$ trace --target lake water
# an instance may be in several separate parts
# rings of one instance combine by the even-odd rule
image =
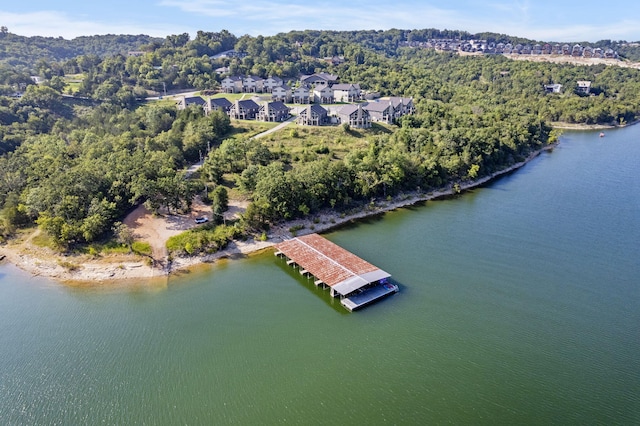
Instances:
[[[565,134],[559,147],[541,156],[523,168],[488,185],[449,200],[434,201],[395,212],[330,233],[327,237],[392,274],[401,289],[400,293],[353,315],[268,252],[242,259],[220,262],[211,268],[172,278],[168,284],[107,288],[72,288],[25,274],[8,264],[0,265],[0,424],[427,424],[640,424],[640,125],[625,129],[608,131],[605,139],[592,132]]]

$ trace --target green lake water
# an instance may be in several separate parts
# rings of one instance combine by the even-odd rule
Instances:
[[[360,312],[348,313],[324,291],[316,288],[268,251],[248,258],[219,262],[210,268],[172,278],[167,286],[141,285],[111,288],[72,288],[25,274],[7,263],[0,265],[0,425],[150,424],[328,424],[488,424],[640,425],[640,125],[599,136],[597,132],[565,133],[559,146],[520,169],[485,186],[452,199],[433,201],[387,214],[327,234],[328,238],[392,274],[401,292]]]

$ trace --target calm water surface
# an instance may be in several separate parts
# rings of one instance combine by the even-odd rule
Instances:
[[[268,252],[239,260],[220,262],[211,269],[172,278],[166,286],[141,285],[122,288],[71,288],[23,273],[8,264],[0,265],[0,424],[490,424],[640,424],[640,126],[609,132],[604,139],[591,132],[565,134],[559,147],[488,186],[449,200],[436,201],[395,212],[328,234],[328,238],[392,273],[402,292],[361,312],[351,314]]]

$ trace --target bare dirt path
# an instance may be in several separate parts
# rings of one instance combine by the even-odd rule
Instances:
[[[166,244],[167,240],[171,237],[179,234],[195,226],[195,218],[203,216],[211,219],[211,208],[207,206],[197,197],[193,203],[191,212],[187,214],[169,214],[155,215],[142,205],[137,208],[126,217],[123,222],[132,229],[137,239],[148,242],[151,246],[153,259],[157,262],[165,263],[168,255]]]

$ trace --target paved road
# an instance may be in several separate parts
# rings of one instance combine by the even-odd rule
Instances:
[[[188,97],[192,97],[201,91],[195,90],[197,91],[191,90],[187,91],[175,93],[169,93],[165,96],[160,96],[148,97],[144,99],[148,101],[151,100],[167,99],[170,99],[183,96]]]
[[[296,117],[297,116],[293,116],[288,119],[277,126],[273,128],[261,133],[254,136],[250,139],[257,139],[263,137],[272,133],[278,131],[287,126],[294,121],[295,121]]]

